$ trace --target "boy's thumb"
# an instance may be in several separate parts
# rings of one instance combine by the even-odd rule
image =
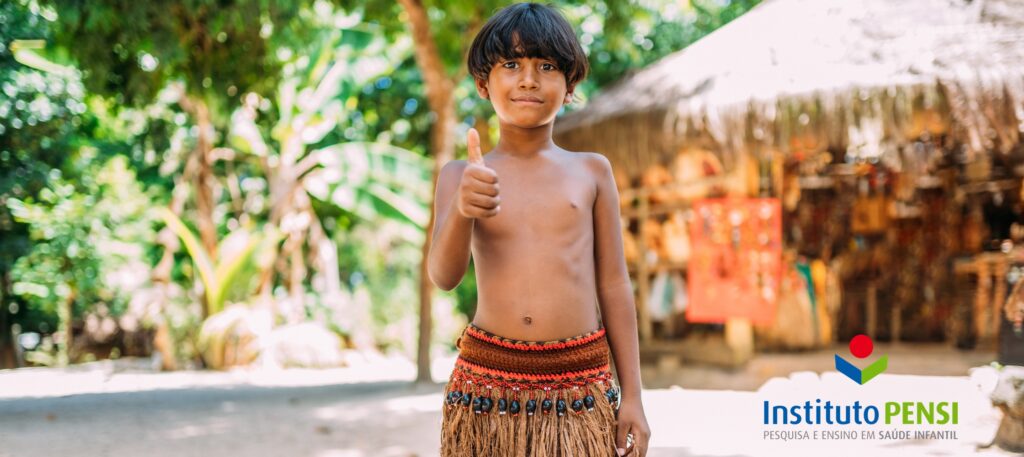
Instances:
[[[480,148],[480,141],[478,131],[474,128],[470,128],[468,132],[467,142],[468,152],[468,162],[473,164],[484,165]]]

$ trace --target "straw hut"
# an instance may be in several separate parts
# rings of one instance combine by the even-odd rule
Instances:
[[[1024,129],[1024,0],[769,0],[692,45],[628,76],[590,99],[583,108],[559,118],[554,129],[557,143],[571,150],[600,152],[612,160],[621,187],[632,187],[623,202],[627,231],[627,258],[644,259],[648,232],[649,205],[659,205],[659,191],[650,188],[673,180],[663,171],[651,173],[652,168],[662,168],[695,150],[714,155],[725,172],[753,176],[736,194],[784,197],[778,163],[798,163],[807,157],[824,158],[834,164],[889,162],[898,171],[907,147],[924,138],[941,138],[943,147],[928,150],[941,152],[913,164],[923,181],[938,162],[997,161],[1011,171],[1024,157],[1020,134]],[[649,312],[643,304],[650,292],[649,269],[646,260],[637,260],[630,267],[638,278],[640,330],[645,342],[653,340]],[[957,208],[949,209],[948,218],[922,224],[957,226]],[[901,308],[891,310],[898,340]],[[878,299],[871,295],[868,316],[875,316]],[[765,191],[764,169],[772,168],[769,190]],[[869,332],[879,317],[870,317]],[[836,194],[843,198],[852,193],[845,190]],[[974,167],[990,173],[991,166]],[[868,289],[876,291],[874,279]]]
[[[686,144],[716,150],[728,167],[740,153],[755,153],[771,149],[790,154],[797,149],[827,149],[862,158],[875,157],[925,131],[948,133],[972,155],[990,152],[1009,154],[1019,147],[1021,130],[1024,126],[1024,0],[769,0],[690,46],[628,76],[591,99],[584,108],[558,119],[554,133],[562,145],[573,150],[593,150],[603,153],[631,177],[637,177],[649,164],[667,162]]]

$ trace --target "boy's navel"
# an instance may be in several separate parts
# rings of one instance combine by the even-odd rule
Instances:
[[[528,325],[532,323],[532,317],[528,315],[526,316],[524,316],[523,319],[524,323]]]

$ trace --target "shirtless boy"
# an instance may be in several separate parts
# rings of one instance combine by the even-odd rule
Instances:
[[[468,133],[469,159],[449,161],[442,169],[436,189],[433,239],[429,255],[429,276],[438,287],[450,291],[463,279],[471,254],[475,262],[478,296],[477,312],[459,340],[460,357],[445,392],[442,456],[645,456],[650,433],[641,401],[636,318],[632,290],[624,259],[619,214],[619,198],[608,159],[599,154],[566,151],[552,142],[554,119],[588,69],[586,58],[568,22],[556,11],[544,5],[521,3],[500,10],[481,30],[471,46],[468,65],[479,95],[491,102],[500,122],[500,139],[492,151],[482,155],[476,130]],[[618,389],[609,367],[609,352],[615,363]]]

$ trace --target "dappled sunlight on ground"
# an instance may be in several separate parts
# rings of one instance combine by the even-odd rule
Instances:
[[[349,356],[349,366],[331,369],[281,369],[253,367],[232,369],[227,371],[181,371],[162,373],[153,370],[146,359],[95,362],[64,368],[26,368],[15,370],[0,370],[0,398],[48,397],[97,393],[129,392],[168,389],[239,386],[243,385],[267,387],[291,387],[380,382],[411,381],[416,377],[415,363],[400,355],[383,355],[370,352]],[[437,381],[446,380],[454,365],[455,356],[439,356],[432,362],[432,376]]]
[[[348,369],[155,373],[109,370],[100,365],[61,370],[45,369],[0,372],[0,429],[6,432],[0,456],[75,454],[84,456],[141,455],[156,457],[185,455],[435,457],[439,446],[443,383],[454,359],[441,357],[434,365],[435,384],[412,385],[415,369],[411,362],[382,357]],[[837,448],[878,457],[920,455],[1012,455],[995,449],[974,450],[991,438],[1000,417],[986,399],[996,379],[993,368],[983,367],[962,376],[932,376],[883,373],[866,385],[857,385],[835,371],[793,371],[771,378],[750,390],[670,388],[644,390],[644,405],[653,432],[650,457],[817,455],[833,454]],[[847,402],[913,401],[929,398],[960,401],[959,439],[948,441],[911,440],[830,442],[772,441],[763,438],[762,402],[794,403],[821,398]],[[804,365],[798,364],[801,354],[769,355],[774,370],[803,367],[817,368],[819,353],[804,353]],[[908,371],[916,363],[905,357],[906,349],[891,349],[891,365]],[[946,366],[956,370],[960,362],[947,352]],[[747,372],[733,372],[734,378],[743,378]],[[925,350],[921,359],[934,362]],[[696,373],[701,367],[686,367]]]

